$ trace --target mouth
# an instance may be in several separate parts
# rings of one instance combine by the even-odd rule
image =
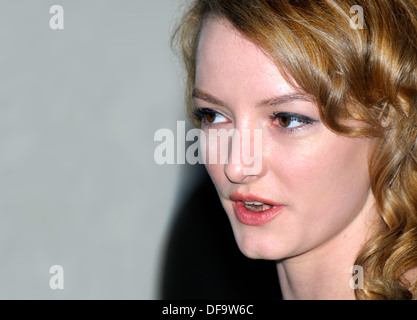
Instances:
[[[246,225],[257,226],[263,225],[267,223],[273,219],[283,210],[284,206],[280,204],[255,196],[249,195],[245,196],[235,193],[230,196],[230,198],[233,202],[234,211],[238,220],[242,223]]]
[[[251,211],[254,212],[262,212],[270,209],[274,206],[260,202],[254,201],[253,202],[249,201],[244,201],[245,207],[246,209]]]

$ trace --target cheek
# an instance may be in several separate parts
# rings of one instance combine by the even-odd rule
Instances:
[[[219,130],[214,129],[205,131],[205,137],[201,144],[202,157],[204,160],[205,166],[211,178],[217,189],[226,187],[228,180],[225,174],[225,165],[229,160],[229,154],[230,144],[232,140],[233,132],[231,127],[225,126],[226,127]],[[230,161],[234,161],[231,158]]]
[[[224,173],[223,166],[218,164],[210,164],[206,163],[205,166],[213,182],[216,186],[221,185],[221,183],[224,179],[225,178]]]
[[[205,166],[212,180],[217,187],[223,183],[224,179],[224,171],[222,161],[221,163],[222,158],[227,157],[227,149],[223,150],[221,149],[222,144],[220,143],[209,134],[208,135],[206,131],[205,139],[201,145],[202,151],[202,156],[204,160]]]
[[[289,151],[280,164],[276,160],[274,170],[278,180],[283,183],[284,192],[288,192],[288,198],[291,204],[295,200],[294,206],[329,212],[329,208],[341,209],[345,206],[356,206],[356,199],[358,204],[364,202],[367,196],[369,188],[368,158],[369,154],[369,144],[365,139],[344,138],[331,134],[324,138]]]

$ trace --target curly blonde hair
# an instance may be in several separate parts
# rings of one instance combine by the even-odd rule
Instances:
[[[381,223],[376,226],[372,236],[362,249],[355,262],[364,268],[364,289],[354,291],[357,299],[417,299],[417,287],[404,275],[417,267],[417,36],[417,4],[415,0],[327,0],[307,1],[285,0],[194,0],[176,30],[173,39],[178,41],[187,74],[186,99],[188,112],[195,125],[199,125],[191,115],[193,107],[191,95],[195,80],[196,53],[200,32],[208,16],[216,16],[227,19],[244,36],[264,50],[274,61],[288,82],[298,89],[312,96],[317,104],[323,123],[331,130],[339,134],[352,137],[371,137],[376,140],[376,145],[369,162],[371,185]],[[363,11],[363,26],[353,28],[351,8],[356,5]],[[348,127],[343,125],[344,118],[358,120],[363,125]]]

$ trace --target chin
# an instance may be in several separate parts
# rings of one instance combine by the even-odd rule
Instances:
[[[236,241],[239,248],[242,253],[247,257],[252,259],[275,260],[280,260],[288,256],[289,254],[286,249],[277,244],[277,239],[263,235],[257,235],[234,231]]]

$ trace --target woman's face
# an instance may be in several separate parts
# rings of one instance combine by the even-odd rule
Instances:
[[[342,137],[332,132],[321,122],[316,105],[295,91],[283,78],[274,63],[258,48],[235,31],[225,20],[210,18],[203,27],[198,49],[194,101],[202,121],[202,127],[209,136],[209,129],[235,129],[240,132],[262,130],[261,153],[256,155],[263,161],[258,171],[248,173],[246,161],[231,161],[227,164],[205,164],[215,185],[221,201],[230,220],[238,246],[244,254],[252,258],[281,259],[302,254],[320,248],[331,247],[334,241],[350,241],[354,234],[363,233],[361,225],[366,211],[370,210],[373,201],[367,165],[372,144],[368,139]],[[230,155],[235,147],[230,143],[227,148]],[[239,147],[248,147],[247,143]]]

